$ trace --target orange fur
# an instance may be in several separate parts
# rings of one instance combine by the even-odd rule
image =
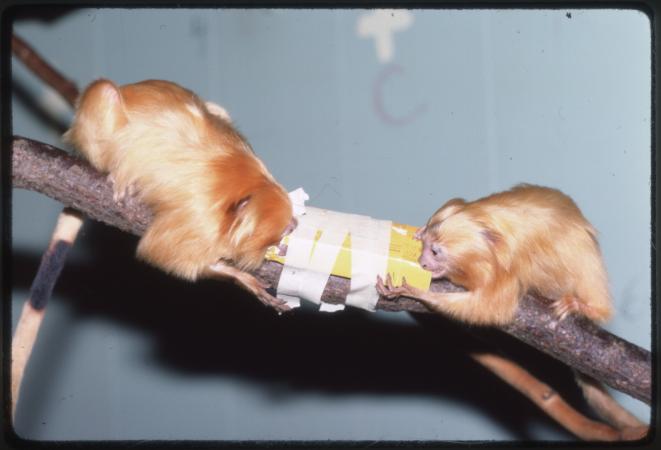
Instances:
[[[554,300],[554,308],[561,318],[574,311],[598,322],[606,321],[613,314],[606,273],[596,236],[596,231],[584,217],[572,199],[555,189],[523,184],[506,191],[471,202],[455,199],[448,202],[435,213],[418,233],[423,242],[423,250],[420,259],[421,266],[432,272],[432,278],[445,278],[466,288],[467,292],[447,293],[425,292],[409,287],[385,289],[380,282],[380,291],[385,294],[411,295],[420,298],[431,308],[470,323],[481,324],[504,324],[512,320],[521,296],[530,291]]]
[[[286,191],[277,183],[261,161],[255,156],[247,142],[232,125],[225,111],[213,103],[207,104],[191,91],[167,81],[150,80],[118,87],[110,81],[101,79],[91,84],[80,97],[73,124],[64,137],[78,149],[99,170],[110,174],[116,194],[121,197],[135,188],[137,195],[154,211],[154,219],[140,241],[137,251],[138,256],[172,274],[192,280],[209,273],[208,268],[219,261],[232,260],[240,269],[254,269],[261,264],[267,247],[278,243],[292,218],[292,207]]]

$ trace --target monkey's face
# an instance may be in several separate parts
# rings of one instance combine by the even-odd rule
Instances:
[[[432,278],[441,278],[447,276],[454,263],[450,255],[453,253],[453,232],[451,229],[454,225],[447,226],[446,221],[459,213],[465,207],[466,203],[463,199],[457,198],[448,201],[431,217],[427,225],[416,232],[415,238],[422,241],[422,251],[419,260],[420,265],[426,270],[432,272]],[[449,222],[457,222],[454,219]]]
[[[244,269],[253,269],[259,266],[263,261],[267,248],[274,245],[278,245],[284,235],[291,233],[297,225],[297,221],[293,216],[291,203],[289,197],[279,185],[269,183],[263,187],[253,190],[249,196],[242,198],[236,209],[232,228],[230,232],[235,262]]]
[[[418,262],[424,269],[432,273],[432,278],[442,278],[448,273],[449,267],[449,261],[447,251],[439,240],[434,237],[433,232],[430,230],[421,234],[420,237],[422,241],[422,250]]]
[[[432,272],[432,278],[447,278],[453,281],[464,281],[468,273],[481,267],[481,263],[490,253],[488,243],[484,236],[484,227],[469,214],[459,211],[438,222],[434,217],[419,235],[422,242],[422,251],[418,261],[425,270]]]

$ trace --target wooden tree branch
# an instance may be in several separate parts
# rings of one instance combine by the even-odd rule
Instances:
[[[651,402],[651,356],[649,352],[610,333],[582,318],[569,317],[559,323],[549,312],[547,300],[527,294],[521,303],[515,319],[511,324],[502,328],[506,332],[578,370],[618,390],[626,393],[648,404]],[[112,188],[106,177],[96,171],[84,161],[46,144],[16,136],[13,141],[12,176],[14,187],[27,189],[42,193],[66,205],[83,211],[88,217],[136,235],[142,235],[152,218],[150,211],[134,198],[128,198],[122,205],[112,201]],[[343,303],[349,291],[349,280],[341,277],[331,276],[326,286],[322,299],[330,303]],[[381,298],[376,306],[379,310],[391,311],[428,312],[424,306],[412,299],[402,298],[391,300]],[[272,285],[276,286],[283,266],[267,260],[254,274]],[[435,291],[446,291],[462,289],[445,281],[433,281],[431,289]]]

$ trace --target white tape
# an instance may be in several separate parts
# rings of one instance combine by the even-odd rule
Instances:
[[[300,297],[318,304],[338,255],[347,232],[343,230],[339,231],[331,228],[322,228],[321,224],[331,221],[328,217],[330,212],[316,208],[307,208],[305,215],[300,218],[298,226],[290,236],[282,274],[277,289],[277,295],[281,294]],[[321,235],[315,244],[314,238],[321,228]]]
[[[288,297],[301,297],[300,292],[305,282],[308,282],[305,269],[308,265],[316,232],[316,230],[299,221],[297,228],[289,235],[289,241],[284,265],[277,288],[277,296],[287,301],[290,306],[294,305]]]
[[[376,275],[385,276],[387,265],[390,240],[390,232],[392,223],[389,221],[375,220],[368,217],[364,217],[357,221],[351,229],[352,263],[351,286],[345,304],[358,307],[374,312],[379,296],[375,286]]]
[[[345,306],[344,304],[334,304],[330,303],[322,302],[319,309],[320,312],[335,312],[339,311],[344,310]]]
[[[292,204],[293,212],[294,216],[298,217],[305,214],[306,210],[305,201],[309,200],[309,195],[303,190],[304,189],[300,187],[295,190],[288,193]]]
[[[290,194],[295,211],[297,207],[305,213],[298,218],[298,226],[290,235],[283,269],[277,289],[277,296],[285,300],[293,307],[301,305],[296,300],[300,298],[320,304],[320,311],[330,312],[343,309],[344,305],[328,304],[321,302],[321,297],[347,234],[351,233],[351,269],[351,288],[346,304],[373,311],[378,297],[375,287],[376,275],[385,275],[388,255],[391,222],[375,220],[367,216],[340,213],[312,207],[305,207],[304,203],[309,196],[300,188]],[[315,244],[314,238],[320,230],[321,234]]]
[[[277,291],[277,297],[285,301],[290,308],[295,308],[300,307],[300,299],[298,295],[298,286],[302,285],[303,281],[299,273],[295,268],[297,262],[300,266],[309,253],[305,253],[307,250],[305,246],[294,245],[293,251],[290,245],[287,255],[292,264],[284,266],[278,286]],[[298,218],[306,213],[305,201],[310,200],[308,195],[301,186],[288,194],[292,203],[293,215]],[[298,226],[290,236],[290,243],[294,233],[300,234]],[[294,295],[287,293],[288,292],[293,293]]]

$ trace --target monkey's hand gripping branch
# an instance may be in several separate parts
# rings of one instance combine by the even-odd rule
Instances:
[[[225,262],[220,261],[208,267],[205,277],[211,278],[218,277],[232,280],[251,293],[265,305],[273,308],[280,313],[290,311],[291,309],[286,302],[271,295],[266,289],[270,287],[270,283],[263,281],[248,273],[238,269]]]

